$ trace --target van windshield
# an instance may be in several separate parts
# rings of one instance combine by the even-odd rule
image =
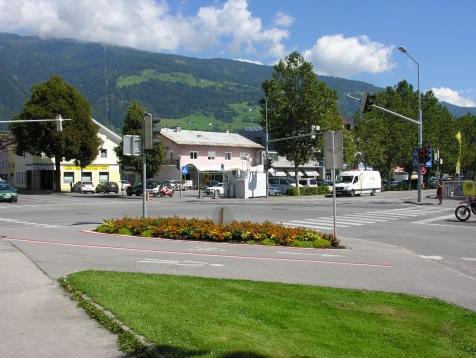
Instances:
[[[337,183],[352,183],[353,181],[354,176],[340,176],[337,181]]]

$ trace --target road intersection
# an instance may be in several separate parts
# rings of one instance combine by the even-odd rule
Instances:
[[[141,200],[134,197],[63,194],[41,195],[22,195],[19,204],[0,205],[0,241],[13,245],[26,254],[33,262],[54,279],[73,271],[89,269],[167,273],[312,284],[328,286],[411,293],[436,297],[476,310],[476,242],[474,238],[475,219],[465,223],[453,222],[451,216],[455,203],[448,201],[442,206],[435,205],[430,201],[420,206],[410,203],[414,193],[384,193],[376,197],[338,198],[338,235],[346,249],[318,250],[167,240],[158,240],[102,235],[90,231],[104,219],[125,216],[140,216]],[[216,207],[227,206],[237,220],[270,221],[309,227],[327,231],[332,227],[331,198],[275,198],[247,200],[196,198],[195,193],[184,193],[183,198],[157,198],[147,203],[150,216],[164,216],[211,217]]]

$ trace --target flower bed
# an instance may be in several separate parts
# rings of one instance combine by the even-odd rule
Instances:
[[[176,217],[136,218],[123,217],[125,218],[107,220],[95,230],[102,233],[119,234],[146,237],[155,237],[171,239],[241,243],[321,248],[332,247],[339,247],[339,241],[331,234],[323,233],[308,229],[300,228],[291,228],[269,222],[255,223],[248,221],[234,221],[230,224],[222,225],[215,224],[212,220],[195,218],[191,219]]]

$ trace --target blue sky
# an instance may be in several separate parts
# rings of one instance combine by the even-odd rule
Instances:
[[[137,0],[0,0],[0,31],[49,37],[66,37],[122,45],[155,52],[173,53],[204,58],[218,57],[253,61],[271,65],[293,50],[303,53],[306,59],[312,62],[317,73],[365,81],[381,86],[395,85],[402,78],[416,85],[416,65],[398,50],[398,46],[405,46],[410,54],[420,63],[422,90],[432,89],[439,98],[458,105],[476,106],[476,45],[475,37],[476,1],[472,0],[397,0],[359,0]]]

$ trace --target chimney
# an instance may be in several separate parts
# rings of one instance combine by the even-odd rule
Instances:
[[[176,128],[176,132],[181,132],[181,127],[177,126]]]

